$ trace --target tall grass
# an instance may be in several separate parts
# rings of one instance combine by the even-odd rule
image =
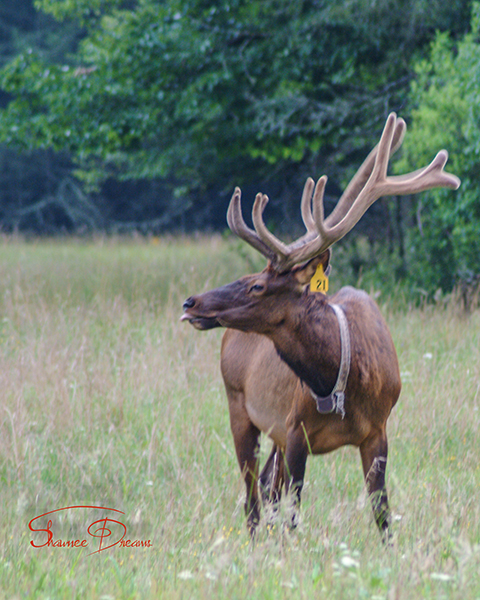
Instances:
[[[243,486],[230,434],[227,406],[218,367],[221,330],[199,333],[179,320],[184,297],[238,277],[259,265],[255,255],[238,251],[238,244],[216,238],[137,241],[47,242],[30,243],[6,239],[0,242],[0,503],[0,598],[340,598],[480,598],[480,313],[464,316],[453,306],[404,310],[383,306],[397,346],[403,378],[403,394],[389,421],[390,450],[387,478],[394,518],[395,542],[392,549],[382,548],[365,495],[358,452],[350,448],[308,461],[299,528],[293,532],[261,527],[255,544],[250,543],[243,516]],[[73,548],[33,548],[29,542],[46,539],[28,529],[29,520],[50,510],[75,505],[93,505],[121,509],[130,539],[151,540],[152,548],[114,548],[87,557],[88,550]],[[93,511],[69,510],[51,517],[56,539],[85,538],[85,525],[100,517]]]

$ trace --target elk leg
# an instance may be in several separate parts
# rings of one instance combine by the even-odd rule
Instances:
[[[283,474],[283,453],[279,447],[274,444],[271,452],[261,472],[259,480],[262,497],[264,503],[278,504],[281,498],[281,490],[284,481]]]
[[[289,432],[287,436],[287,440],[284,473],[287,494],[291,489],[295,508],[299,507],[301,500],[301,493],[303,488],[307,457],[308,455],[308,446],[303,427],[299,427],[294,430]],[[291,526],[295,527],[297,521],[295,511],[292,517]]]
[[[385,431],[382,432],[372,437],[367,438],[360,446],[360,451],[367,490],[368,494],[370,498],[375,519],[384,543],[390,539],[390,515],[387,492],[385,482],[385,475],[387,462],[388,446],[387,437]]]
[[[260,505],[258,495],[258,460],[259,440],[260,430],[250,421],[241,398],[235,397],[229,395],[229,405],[231,428],[233,436],[238,462],[244,478],[246,490],[245,513],[247,517],[247,526],[250,533],[253,537],[260,518]]]

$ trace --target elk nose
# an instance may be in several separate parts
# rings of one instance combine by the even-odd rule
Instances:
[[[194,307],[196,302],[195,303],[195,299],[193,297],[189,297],[185,302],[184,301],[183,308],[185,311],[189,309]]]

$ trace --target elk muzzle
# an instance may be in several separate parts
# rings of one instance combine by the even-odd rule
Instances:
[[[184,313],[179,320],[183,321],[187,321],[194,327],[199,330],[207,330],[218,327],[222,327],[215,317],[204,316],[195,314],[194,310],[197,303],[195,297],[190,297],[184,302],[183,307]]]

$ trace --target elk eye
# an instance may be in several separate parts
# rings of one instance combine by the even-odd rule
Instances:
[[[265,285],[263,284],[258,283],[253,285],[252,285],[249,291],[249,292],[258,293],[262,293],[265,289]]]

